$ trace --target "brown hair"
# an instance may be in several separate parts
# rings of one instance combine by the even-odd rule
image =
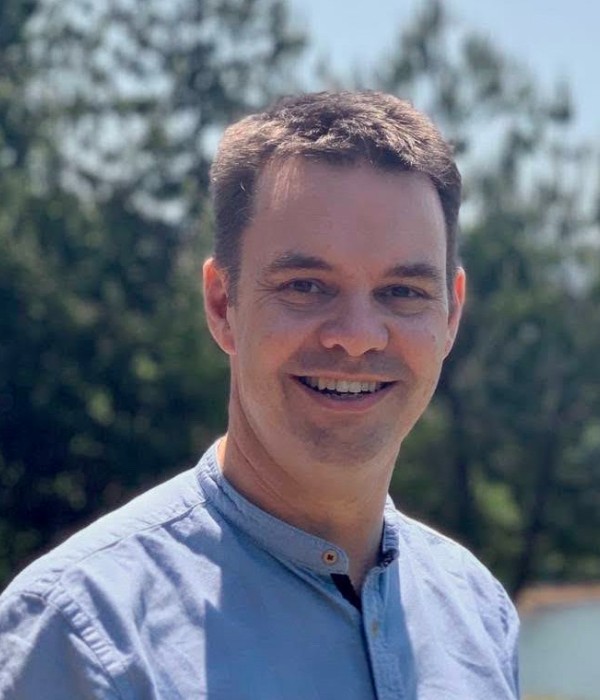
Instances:
[[[457,232],[461,190],[461,177],[454,161],[452,150],[431,121],[408,102],[391,95],[373,91],[350,92],[345,91],[312,93],[281,99],[264,112],[246,117],[226,129],[211,169],[211,185],[215,219],[215,259],[227,274],[231,302],[235,303],[241,258],[241,237],[253,214],[253,201],[258,178],[267,164],[273,160],[296,156],[307,157],[334,164],[344,165],[365,161],[376,167],[386,170],[413,171],[423,173],[431,179],[439,195],[445,219],[447,243],[446,272],[451,304],[453,279],[457,264]]]

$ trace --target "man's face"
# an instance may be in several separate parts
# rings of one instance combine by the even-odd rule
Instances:
[[[438,380],[442,363],[454,340],[464,293],[464,276],[460,270],[455,281],[456,309],[450,314],[445,274],[446,246],[444,217],[437,193],[427,177],[414,173],[387,173],[366,165],[338,166],[292,159],[271,165],[259,178],[254,218],[243,234],[238,294],[235,306],[223,306],[221,326],[209,320],[212,332],[231,360],[230,431],[238,429],[237,439],[263,451],[278,464],[288,463],[338,466],[346,470],[378,460],[393,463],[402,441],[428,404]]]

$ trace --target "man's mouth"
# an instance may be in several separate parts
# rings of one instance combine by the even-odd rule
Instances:
[[[298,376],[298,381],[309,388],[324,394],[332,396],[337,396],[356,397],[362,395],[366,395],[376,393],[394,382],[343,380],[326,377]]]

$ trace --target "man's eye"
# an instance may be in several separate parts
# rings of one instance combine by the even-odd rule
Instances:
[[[425,296],[423,293],[413,288],[401,285],[392,285],[394,286],[387,287],[381,290],[378,294],[381,298],[388,299],[421,299]]]
[[[293,280],[285,285],[285,289],[303,294],[316,294],[321,293],[325,290],[319,284],[312,280],[304,280]]]

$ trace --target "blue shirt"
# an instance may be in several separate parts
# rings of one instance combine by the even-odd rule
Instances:
[[[165,700],[338,700],[505,700],[518,698],[515,656],[518,620],[503,588],[468,551],[445,537],[397,512],[390,500],[385,509],[380,563],[367,574],[360,600],[353,600],[348,584],[348,558],[342,549],[278,520],[245,500],[220,474],[214,445],[196,467],[152,490],[79,533],[19,574],[0,599],[0,697],[4,700],[106,699]]]

